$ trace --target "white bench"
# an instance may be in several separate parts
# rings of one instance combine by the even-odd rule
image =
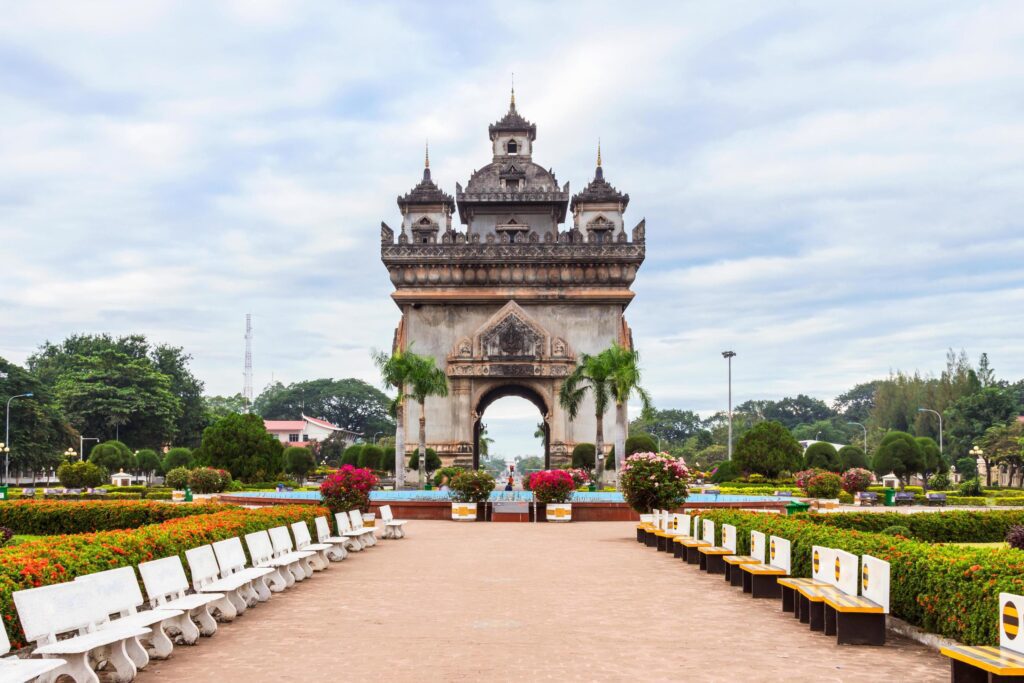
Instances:
[[[226,579],[230,576],[244,577],[250,581],[258,601],[265,602],[271,598],[271,591],[266,582],[268,576],[274,573],[273,569],[246,566],[247,560],[241,541],[237,536],[212,543],[215,556],[221,572],[221,577]]]
[[[106,612],[107,621],[99,625],[100,629],[117,626],[149,627],[151,631],[148,637],[155,658],[164,659],[171,655],[174,644],[165,632],[165,627],[172,627],[181,632],[180,618],[189,619],[183,610],[161,608],[138,611],[144,600],[134,569],[128,566],[78,577],[74,580],[87,584]],[[141,660],[148,664],[149,654],[143,650],[132,655],[138,665]],[[139,647],[136,641],[129,643],[129,649]],[[110,615],[116,615],[117,619],[109,620]]]
[[[0,681],[12,683],[26,683],[64,666],[66,661],[58,658],[44,659],[21,659],[16,656],[0,658]],[[0,628],[0,655],[7,655],[10,650],[10,642],[5,628]]]
[[[286,526],[281,526],[269,529],[269,535],[271,540],[275,558],[293,560],[294,565],[289,565],[296,567],[300,573],[296,575],[296,580],[300,581],[313,576],[313,570],[310,559],[316,556],[316,552],[307,550],[298,551],[294,549],[292,539]]]
[[[884,645],[886,638],[886,615],[889,611],[889,594],[890,566],[888,562],[866,555],[862,556],[864,566],[858,573],[858,556],[836,548],[834,565],[835,589],[824,594],[824,631],[826,635],[836,635],[838,644],[873,645]],[[859,596],[859,588],[863,589]]]
[[[236,616],[243,614],[248,607],[255,604],[258,599],[249,579],[236,574],[222,579],[214,550],[210,544],[184,551],[190,570],[193,588],[198,593],[216,593],[225,596],[210,605],[220,612],[220,619],[231,622]]]
[[[180,619],[177,623],[184,644],[194,644],[201,635],[209,637],[217,632],[217,623],[209,611],[209,606],[223,598],[224,594],[212,593],[187,594],[189,587],[188,581],[179,557],[176,555],[139,564],[139,570],[152,608],[179,609],[188,614],[190,618]]]
[[[404,526],[407,521],[394,519],[390,505],[384,505],[380,507],[380,516],[384,526],[384,531],[383,538],[401,539],[405,537]]]
[[[13,597],[27,640],[36,642],[37,647],[34,653],[47,658],[58,655],[65,660],[65,665],[46,674],[49,680],[55,680],[60,675],[68,675],[78,683],[99,683],[99,679],[90,663],[90,654],[108,662],[114,668],[118,683],[125,683],[134,679],[138,668],[128,648],[129,642],[150,632],[149,628],[128,626],[97,630],[97,623],[104,619],[105,615],[94,592],[83,582],[73,581],[14,592]],[[57,640],[63,634],[76,634],[69,638]]]
[[[376,536],[374,532],[374,527],[366,527],[363,522],[361,510],[355,509],[348,512],[351,524],[351,528],[355,531],[363,532],[365,535],[362,540],[369,546],[374,546],[377,542]]]
[[[353,529],[350,516],[345,512],[340,512],[335,515],[339,533],[342,536],[351,539],[354,545],[351,549],[356,552],[361,551],[371,544],[367,537],[372,534],[372,530],[365,529],[357,530]]]
[[[298,521],[291,525],[292,531],[295,541],[295,548],[299,551],[310,551],[316,554],[309,560],[315,571],[320,571],[329,567],[330,561],[327,553],[335,548],[331,543],[313,542],[306,522],[302,521]]]
[[[260,568],[270,568],[274,572],[266,577],[270,582],[269,587],[272,592],[280,592],[296,583],[296,575],[289,567],[297,561],[276,558],[271,540],[267,532],[263,530],[246,534],[246,544],[254,566]],[[304,572],[296,567],[296,571],[304,577]]]
[[[321,516],[314,519],[317,532],[318,542],[331,544],[331,550],[327,550],[327,557],[333,561],[339,561],[344,560],[347,556],[346,545],[355,544],[352,539],[340,536],[332,536],[329,522],[326,517]]]

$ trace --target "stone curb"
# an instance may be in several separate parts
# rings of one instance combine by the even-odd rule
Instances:
[[[895,617],[890,614],[887,618],[887,629],[891,631],[928,647],[937,651],[943,647],[951,647],[961,645],[957,641],[935,634],[927,632],[901,619]]]

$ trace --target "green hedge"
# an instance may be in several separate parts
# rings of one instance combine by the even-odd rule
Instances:
[[[189,568],[183,553],[188,549],[220,540],[303,520],[310,525],[315,517],[329,514],[326,508],[306,505],[293,505],[251,509],[218,507],[218,512],[171,520],[134,529],[58,536],[21,543],[0,550],[0,615],[7,629],[12,645],[16,649],[25,644],[11,596],[14,591],[73,580],[77,576],[175,555],[180,556],[187,572]],[[180,505],[176,508],[200,507]]]
[[[1024,510],[1006,511],[955,511],[921,514],[875,513],[809,514],[802,514],[794,517],[821,525],[867,532],[879,532],[891,526],[906,526],[916,540],[931,542],[1003,542],[1009,528],[1014,525],[1024,525]]]
[[[27,500],[0,503],[0,525],[11,529],[15,534],[42,535],[74,534],[108,530],[133,528],[177,518],[220,512],[235,507],[216,504],[191,504],[187,505],[142,501],[64,501],[48,500],[36,501]]]
[[[793,576],[809,578],[811,547],[817,545],[839,548],[859,555],[869,554],[891,563],[890,601],[893,614],[929,631],[972,645],[998,643],[997,615],[999,592],[1024,593],[1024,578],[1021,573],[1024,562],[1024,551],[1009,549],[972,548],[899,539],[882,534],[839,528],[833,523],[823,523],[803,515],[788,517],[766,514],[725,511],[707,511],[705,516],[718,522],[736,525],[739,555],[749,553],[749,533],[751,528],[792,541]],[[899,515],[904,526],[915,517],[934,517],[956,514],[970,515],[999,513],[954,513]],[[957,531],[966,518],[950,525],[953,531]],[[820,516],[826,518],[844,516],[838,514]]]

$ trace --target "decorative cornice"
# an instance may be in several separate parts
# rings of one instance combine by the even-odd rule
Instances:
[[[508,263],[519,262],[537,265],[553,263],[635,263],[638,267],[645,257],[645,244],[636,242],[596,243],[519,243],[397,244],[384,242],[381,246],[382,260],[387,266],[413,264],[445,264]]]

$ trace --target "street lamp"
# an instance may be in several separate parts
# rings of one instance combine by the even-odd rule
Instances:
[[[728,437],[727,460],[732,461],[733,424],[731,390],[731,359],[737,355],[734,351],[729,350],[722,353],[723,358],[727,359],[728,367]]]
[[[65,460],[69,461],[74,457],[75,453],[74,449],[69,447],[64,451],[63,455]]]
[[[374,435],[373,443],[376,444],[377,444],[377,437],[385,432],[376,432]]]
[[[851,424],[856,425],[861,427],[863,431],[864,447],[864,452],[866,456],[868,447],[867,442],[867,432],[866,427],[862,424],[858,422],[848,422]]]
[[[91,441],[95,441],[99,442],[101,438],[89,437],[82,437],[80,434],[80,445],[79,454],[80,460],[84,460],[84,441],[88,440]]]
[[[925,412],[934,414],[938,417],[939,425],[939,441],[940,455],[944,454],[943,453],[943,422],[941,413],[935,410],[931,409],[923,408],[920,407],[916,410],[919,412]]]
[[[32,397],[33,393],[31,392],[13,396],[8,399],[6,407],[6,421],[5,438],[4,442],[5,446],[5,456],[4,479],[5,484],[8,483],[10,442],[10,404],[14,399],[24,397]]]
[[[976,445],[975,445],[970,449],[969,454],[974,457],[976,464],[980,459],[984,465],[985,463],[986,471],[986,481],[989,485],[991,481],[991,474],[989,471],[988,466],[983,459],[984,451]]]
[[[816,437],[815,439],[816,441],[820,440],[821,431],[820,430],[816,433]]]

